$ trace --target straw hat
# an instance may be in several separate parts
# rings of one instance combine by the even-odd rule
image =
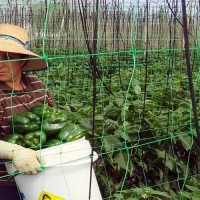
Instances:
[[[27,71],[42,70],[47,68],[46,65],[46,61],[40,56],[28,50],[30,43],[28,37],[28,33],[22,28],[18,26],[7,24],[0,24],[0,51],[6,52],[17,53],[25,55],[27,55],[28,60],[27,61],[24,66],[23,65],[22,71]]]

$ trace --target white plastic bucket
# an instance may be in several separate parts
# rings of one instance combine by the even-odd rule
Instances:
[[[85,200],[89,200],[89,193],[90,195],[90,200],[102,200],[102,198],[93,168],[91,170],[91,159],[89,155],[91,154],[91,147],[89,141],[82,139],[76,141],[44,149],[43,148],[40,152],[44,159],[46,164],[44,171],[36,175],[24,175],[20,174],[15,176],[15,180],[18,187],[22,195],[23,200]],[[16,171],[16,170],[11,163],[5,163],[8,173],[12,173]],[[93,162],[98,158],[97,154],[94,151]],[[90,176],[92,180],[90,185]]]

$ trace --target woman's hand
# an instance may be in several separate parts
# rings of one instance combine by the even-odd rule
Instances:
[[[39,153],[33,150],[25,148],[19,145],[8,143],[9,142],[0,141],[0,158],[2,159],[6,159],[13,160],[13,163],[16,168],[20,173],[25,174],[37,174],[37,173],[42,171],[42,165],[46,164],[45,163],[43,159]]]

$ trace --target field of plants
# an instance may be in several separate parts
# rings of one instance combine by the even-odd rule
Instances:
[[[105,199],[122,199],[126,200],[137,199],[190,199],[195,200],[200,197],[199,182],[199,150],[195,128],[185,60],[185,55],[183,50],[179,51],[175,50],[162,52],[150,52],[145,57],[143,52],[137,52],[127,51],[114,54],[104,50],[105,55],[97,55],[96,73],[94,75],[94,69],[88,64],[90,60],[88,56],[67,57],[62,59],[53,59],[50,63],[50,67],[48,72],[33,72],[45,82],[52,93],[59,108],[65,111],[68,115],[70,122],[80,125],[87,133],[86,137],[90,140],[94,150],[98,153],[99,157],[98,161],[94,163],[96,175],[101,189],[102,194]],[[198,51],[191,51],[191,61],[198,115],[200,110],[199,93],[199,69],[198,65],[199,61]],[[58,53],[58,58],[62,50],[57,49],[53,54]],[[82,49],[77,49],[80,56]],[[96,81],[94,89],[94,76]],[[52,52],[49,49],[49,56]]]
[[[200,82],[199,65],[200,61],[199,48],[199,12],[200,6],[198,1],[186,1],[186,13],[181,6],[185,1],[178,0],[160,1],[131,1],[127,2],[115,0],[110,3],[106,1],[82,1],[43,1],[33,4],[29,0],[24,3],[19,3],[9,0],[7,4],[0,7],[0,21],[20,25],[26,28],[30,34],[31,40],[31,49],[45,58],[48,63],[48,70],[36,72],[26,72],[37,76],[46,84],[48,89],[52,94],[58,108],[67,114],[69,123],[79,125],[86,133],[86,137],[90,142],[94,151],[98,153],[99,157],[93,164],[102,195],[104,200],[140,200],[144,199],[153,200],[200,200],[200,157],[198,131],[198,125],[200,110]]]

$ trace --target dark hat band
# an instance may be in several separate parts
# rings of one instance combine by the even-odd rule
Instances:
[[[12,40],[24,46],[25,49],[29,49],[30,45],[30,43],[31,42],[27,41],[24,43],[20,40],[14,37],[6,35],[0,35],[0,38],[3,38]]]

